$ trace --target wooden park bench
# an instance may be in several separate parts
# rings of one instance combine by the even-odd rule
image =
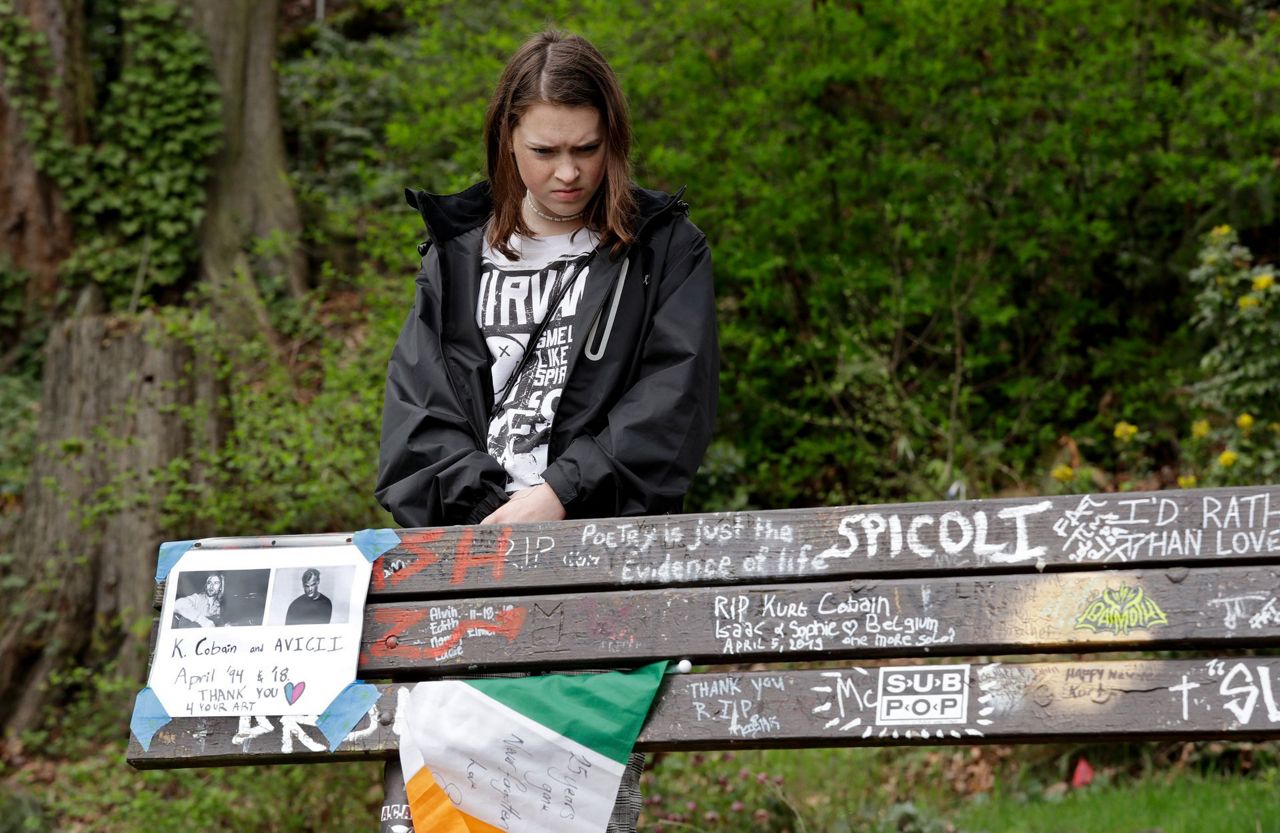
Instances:
[[[159,732],[146,753],[132,737],[127,757],[138,768],[395,759],[398,701],[406,681],[498,671],[530,672],[634,665],[687,658],[706,672],[668,675],[635,748],[642,751],[778,747],[1020,743],[1112,740],[1280,737],[1280,659],[1241,654],[1240,649],[1280,646],[1280,486],[574,521],[509,527],[457,527],[398,531],[400,542],[374,563],[361,643],[359,678],[380,682],[380,699],[333,753],[305,718],[180,717]],[[202,547],[290,546],[348,542],[351,535],[203,540]],[[1178,652],[1158,659],[1099,659],[1095,653],[1149,651]],[[383,817],[400,813],[392,796]]]

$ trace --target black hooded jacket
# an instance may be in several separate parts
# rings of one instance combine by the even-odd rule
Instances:
[[[635,188],[639,214],[637,240],[615,258],[608,247],[596,249],[578,308],[578,321],[586,322],[572,348],[566,381],[552,423],[544,481],[556,492],[569,518],[623,516],[677,512],[709,442],[716,411],[719,361],[710,251],[704,235],[689,221],[681,196]],[[482,182],[459,194],[444,196],[406,190],[407,201],[421,212],[430,237],[416,281],[415,301],[388,364],[376,497],[402,527],[417,527],[477,523],[507,500],[508,472],[487,451],[487,433],[494,399],[489,351],[476,320],[484,226],[491,213],[489,184]]]

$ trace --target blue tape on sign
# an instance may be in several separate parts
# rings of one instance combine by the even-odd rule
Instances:
[[[383,529],[367,529],[356,532],[353,536],[353,543],[371,563],[383,554],[401,543],[399,536],[393,529],[385,528]]]
[[[138,693],[130,723],[131,731],[137,738],[144,751],[148,751],[152,740],[157,731],[170,722],[171,718],[158,698],[150,687],[145,687]]]
[[[347,686],[330,704],[323,714],[318,719],[316,724],[329,742],[330,752],[336,751],[338,747],[351,731],[369,711],[379,698],[377,686],[357,681]]]
[[[182,557],[198,541],[192,540],[164,542],[160,546],[155,579],[157,583],[164,581],[169,573]]]

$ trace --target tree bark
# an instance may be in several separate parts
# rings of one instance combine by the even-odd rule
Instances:
[[[145,664],[147,624],[152,617],[155,559],[164,535],[160,506],[168,488],[152,475],[174,459],[196,460],[199,450],[216,448],[222,440],[214,373],[203,367],[191,347],[166,335],[163,324],[149,314],[140,318],[97,316],[66,321],[55,327],[46,346],[39,447],[25,494],[25,505],[10,551],[14,560],[4,568],[24,586],[0,592],[0,716],[4,735],[39,726],[44,709],[57,707],[67,694],[65,687],[48,685],[52,673],[70,668],[102,668],[115,659],[117,672],[140,679]]]
[[[271,274],[285,275],[290,292],[299,297],[307,288],[307,263],[300,243],[302,227],[299,210],[286,176],[286,160],[279,114],[275,58],[279,0],[185,0],[209,45],[221,94],[224,129],[224,145],[215,160],[201,236],[203,273],[222,311],[231,315],[240,329],[252,324],[269,327],[263,302],[251,279],[248,247],[256,240],[283,234],[284,248],[264,258],[262,264]]]
[[[39,306],[48,306],[56,296],[59,264],[69,255],[73,242],[73,223],[63,209],[61,197],[53,181],[36,169],[33,150],[26,136],[27,125],[14,109],[8,85],[23,83],[35,87],[42,97],[56,101],[63,126],[72,142],[84,142],[87,136],[85,117],[92,99],[91,80],[87,65],[82,4],[73,0],[14,0],[21,24],[44,36],[48,44],[49,67],[0,67],[0,263],[7,262],[29,276],[24,290],[28,316]],[[18,78],[23,73],[38,73],[37,77]]]

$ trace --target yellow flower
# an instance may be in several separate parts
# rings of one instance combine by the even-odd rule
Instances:
[[[1273,421],[1268,424],[1268,429],[1274,433],[1280,434],[1280,422]]]
[[[1236,424],[1243,432],[1248,433],[1252,428],[1255,421],[1253,416],[1247,412],[1239,415],[1236,420]]]
[[[1196,439],[1204,439],[1210,432],[1210,422],[1206,419],[1201,419],[1193,422],[1191,428],[1192,437]]]
[[[1224,224],[1213,228],[1211,232],[1211,235],[1216,238],[1221,238],[1225,237],[1231,233],[1232,229],[1230,225]]]
[[[1063,483],[1071,482],[1075,475],[1075,470],[1069,465],[1062,464],[1053,468],[1050,475],[1056,480]]]
[[[1266,290],[1274,284],[1274,276],[1268,273],[1259,275],[1254,278],[1252,285],[1253,290],[1257,292],[1261,292]]]
[[[1195,475],[1182,475],[1177,478],[1177,483],[1180,488],[1187,489],[1196,487],[1197,479]]]
[[[1252,295],[1243,295],[1238,300],[1238,305],[1240,309],[1247,309],[1257,307],[1260,302],[1258,298]]]
[[[1138,427],[1125,421],[1121,421],[1116,424],[1113,432],[1114,436],[1122,442],[1127,442],[1132,439],[1138,432]]]
[[[1222,451],[1218,458],[1218,463],[1224,468],[1228,468],[1234,465],[1239,460],[1239,455],[1235,452],[1229,449]]]

